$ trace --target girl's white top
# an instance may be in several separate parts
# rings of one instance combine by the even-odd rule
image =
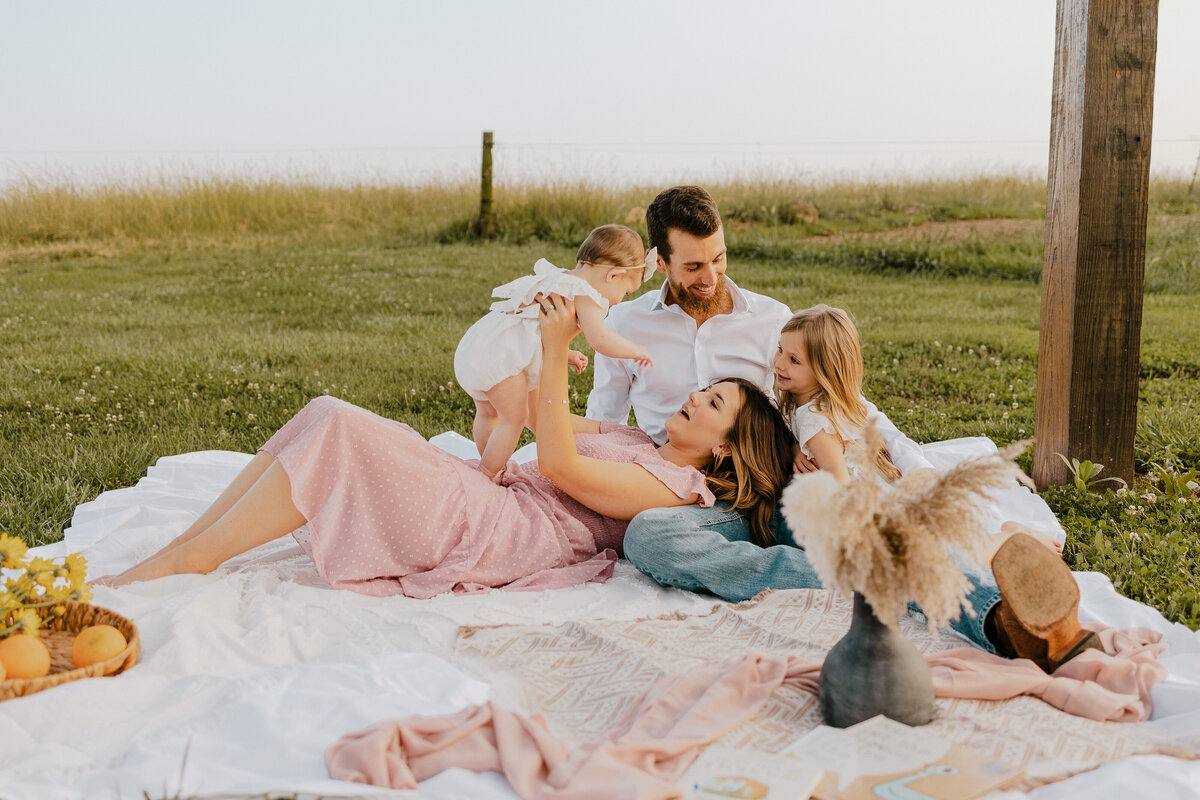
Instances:
[[[823,431],[835,437],[841,437],[848,444],[861,438],[862,428],[856,428],[839,433],[831,420],[826,416],[815,409],[813,400],[793,410],[790,421],[792,431],[796,438],[804,455],[811,459],[813,455],[808,445],[809,440],[819,432]],[[861,477],[855,467],[848,462],[846,467],[852,477]],[[865,399],[860,395],[859,400],[865,404]]]
[[[533,302],[536,295],[553,293],[572,299],[584,296],[595,301],[606,314],[610,304],[599,292],[583,279],[555,266],[544,259],[539,259],[534,268],[534,274],[524,276],[494,289],[492,295],[499,299],[491,305],[491,310],[468,330],[459,343],[454,360],[455,377],[460,386],[476,400],[486,400],[486,393],[502,380],[524,373],[531,387],[535,387],[540,377],[542,352],[538,318],[540,307]]]

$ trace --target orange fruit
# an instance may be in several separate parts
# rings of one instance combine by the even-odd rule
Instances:
[[[6,669],[2,661],[0,661],[0,682],[6,680]]]
[[[15,634],[0,641],[0,663],[2,663],[8,679],[25,679],[42,677],[48,674],[50,669],[50,655],[44,643],[35,636],[24,634]]]
[[[95,625],[83,629],[75,637],[72,647],[72,660],[77,668],[87,667],[117,655],[127,648],[127,642],[123,634],[116,628],[110,625]]]

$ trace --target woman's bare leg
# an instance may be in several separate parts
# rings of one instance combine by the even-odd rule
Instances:
[[[257,480],[235,500],[222,515],[205,528],[189,535],[182,535],[158,553],[105,582],[115,586],[181,573],[208,573],[228,559],[298,529],[306,520],[292,502],[290,481],[282,467],[272,459]]]
[[[239,473],[231,483],[223,492],[203,513],[199,518],[168,546],[191,539],[205,530],[223,516],[247,492],[276,460],[271,454],[260,451]]]
[[[1002,523],[1000,534],[994,535],[988,560],[992,557],[1003,543],[1016,534],[1025,534],[1030,536],[1053,551],[1058,555],[1062,556],[1063,544],[1047,534],[1030,528],[1016,521],[1006,521]]]
[[[186,530],[156,553],[143,561],[148,561],[200,534],[227,512],[255,483],[276,459],[268,453],[260,452],[242,469],[230,484],[222,493]],[[113,585],[113,581],[120,576],[106,575],[92,582],[104,585]]]

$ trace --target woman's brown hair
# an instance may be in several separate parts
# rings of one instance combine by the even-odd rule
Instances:
[[[790,429],[771,400],[758,386],[743,378],[726,378],[716,383],[727,382],[738,385],[741,396],[741,404],[726,438],[729,454],[716,457],[705,473],[708,486],[719,502],[743,513],[749,520],[754,541],[764,547],[775,543],[769,524],[784,488],[791,479],[795,440]]]

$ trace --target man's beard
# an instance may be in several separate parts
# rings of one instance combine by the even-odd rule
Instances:
[[[710,317],[724,311],[728,297],[728,292],[723,273],[717,279],[714,292],[707,296],[699,296],[677,287],[673,283],[671,287],[672,295],[682,310],[692,316]]]

